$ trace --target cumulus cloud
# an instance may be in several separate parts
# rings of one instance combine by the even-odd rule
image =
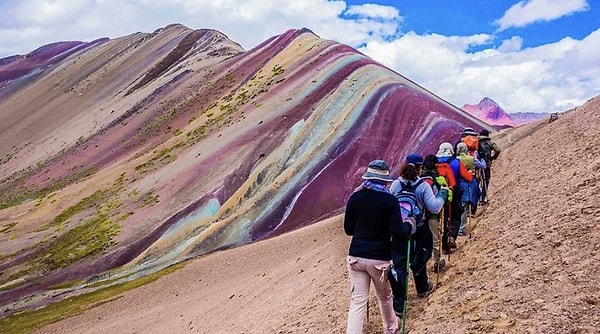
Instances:
[[[526,111],[563,111],[581,104],[591,97],[600,94],[600,56],[595,50],[600,49],[600,29],[581,39],[565,38],[554,43],[531,48],[523,48],[523,37],[512,35],[499,42],[494,34],[481,33],[464,36],[448,36],[434,33],[422,34],[403,30],[404,18],[398,9],[390,6],[370,4],[348,6],[345,1],[309,0],[298,1],[280,0],[80,0],[22,0],[11,2],[0,1],[0,57],[16,54],[23,54],[45,44],[66,40],[90,41],[100,37],[114,38],[138,32],[149,32],[172,23],[181,23],[191,28],[212,28],[224,33],[248,50],[263,41],[291,29],[307,27],[324,39],[331,39],[355,47],[360,51],[459,107],[465,104],[474,104],[486,96],[491,97],[509,112]],[[589,9],[587,2],[575,0],[554,1],[548,0],[522,1],[512,7],[497,22],[500,27],[520,26],[541,20],[547,20]]]
[[[589,10],[590,7],[586,0],[525,0],[519,2],[508,9],[501,18],[494,22],[499,28],[499,32],[514,27],[523,27],[530,24],[543,21],[550,21],[579,12]]]
[[[507,52],[516,51],[520,50],[523,44],[523,38],[522,38],[518,36],[514,36],[509,39],[504,40],[498,48],[499,52]]]
[[[533,48],[521,49],[522,38],[516,37],[504,41],[497,49],[487,42],[494,37],[490,35],[456,36],[428,35],[407,34],[390,43],[373,42],[363,46],[360,50],[411,79],[439,96],[460,107],[466,104],[474,104],[484,97],[491,97],[509,112],[529,111],[540,112],[564,111],[582,104],[591,97],[600,94],[600,69],[596,66],[600,61],[600,56],[593,51],[600,47],[600,28],[582,40],[565,38],[557,42]],[[483,50],[469,53],[467,47],[475,44],[484,46]]]

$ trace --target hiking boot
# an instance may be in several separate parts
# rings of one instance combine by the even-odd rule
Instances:
[[[433,272],[436,273],[439,271],[437,270],[444,270],[446,266],[446,263],[444,259],[442,259],[438,262],[440,263],[434,263],[433,268]]]
[[[395,315],[401,318],[403,317],[403,314],[402,310],[397,310],[395,307],[394,310]]]
[[[457,245],[455,240],[454,237],[450,236],[448,238],[448,244],[449,248],[457,248]]]
[[[427,291],[421,293],[417,293],[417,297],[422,298],[426,297],[430,294],[432,293],[433,289],[433,285],[432,283],[428,281],[428,286]]]
[[[393,304],[393,308],[396,315],[396,316],[401,317],[403,316],[403,301],[401,302],[394,300]]]

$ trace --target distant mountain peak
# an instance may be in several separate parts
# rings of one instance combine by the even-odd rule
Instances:
[[[465,104],[462,109],[475,116],[481,120],[493,126],[516,126],[519,124],[511,119],[510,115],[499,106],[493,99],[488,97],[484,97],[479,103],[475,105],[471,105]]]

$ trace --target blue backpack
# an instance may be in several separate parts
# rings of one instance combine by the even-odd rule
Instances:
[[[418,201],[415,192],[416,188],[425,180],[421,179],[414,185],[406,184],[400,182],[401,190],[395,194],[400,206],[401,215],[403,223],[410,216],[414,217],[417,227],[422,227],[424,224],[424,217],[423,212],[418,205]]]

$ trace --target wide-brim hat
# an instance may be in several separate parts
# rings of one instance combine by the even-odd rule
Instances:
[[[362,179],[369,180],[377,180],[385,182],[389,182],[394,181],[390,174],[389,168],[386,162],[382,160],[374,160],[370,162],[365,173],[362,175]]]
[[[465,128],[464,128],[461,134],[462,137],[467,136],[476,136],[480,135],[472,128],[469,127]]]
[[[452,156],[454,153],[453,145],[447,142],[443,142],[445,143],[440,144],[438,151],[436,154],[437,157],[450,156]]]

